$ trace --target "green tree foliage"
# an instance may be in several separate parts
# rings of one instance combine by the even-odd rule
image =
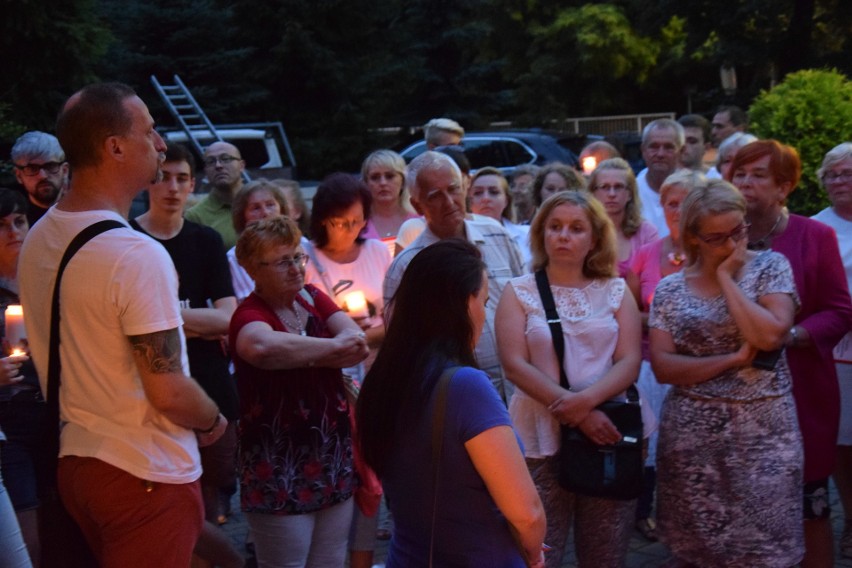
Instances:
[[[12,109],[10,119],[28,129],[52,130],[59,107],[72,92],[96,78],[94,64],[104,51],[111,35],[95,11],[95,0],[23,0],[3,2],[0,20],[0,47],[4,69],[4,79],[0,88],[0,99]]]
[[[610,112],[623,113],[633,111],[632,103],[637,91],[654,86],[649,79],[657,77],[659,69],[683,57],[684,34],[682,18],[672,17],[651,34],[641,34],[631,23],[631,14],[624,8],[614,3],[589,3],[556,9],[543,2],[525,12],[519,9],[511,13],[518,34],[528,34],[528,39],[522,50],[508,54],[510,63],[506,69],[506,80],[517,83],[517,112],[523,121],[541,123],[551,118]]]
[[[251,42],[238,42],[234,33],[232,8],[225,4],[220,5],[214,0],[146,0],[142,2],[129,2],[125,0],[101,0],[99,7],[101,17],[108,22],[116,41],[111,42],[97,69],[101,78],[124,82],[134,87],[149,106],[160,123],[170,125],[173,120],[153,90],[149,78],[155,74],[163,84],[171,84],[173,75],[178,74],[213,121],[225,122],[250,119],[255,106],[269,94],[241,77],[247,63],[254,51]]]
[[[852,81],[835,70],[805,70],[789,74],[783,82],[770,90],[761,92],[749,110],[751,130],[761,138],[773,138],[797,148],[801,157],[803,168],[802,179],[797,190],[791,194],[788,205],[792,211],[806,215],[812,215],[827,205],[827,201],[819,186],[816,174],[826,152],[841,142],[849,140],[852,133]]]

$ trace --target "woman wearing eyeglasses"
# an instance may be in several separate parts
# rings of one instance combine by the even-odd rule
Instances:
[[[770,352],[782,348],[798,302],[790,264],[782,255],[771,251],[756,253],[747,250],[746,200],[729,183],[713,179],[704,187],[694,188],[683,201],[680,226],[688,263],[684,269],[661,280],[654,295],[649,321],[651,365],[658,381],[672,385],[663,404],[657,453],[659,536],[676,557],[669,566],[795,566],[803,556],[801,475],[802,471],[802,444],[795,413],[790,372],[783,356],[760,367],[759,351]]]
[[[788,212],[785,206],[786,198],[797,185],[801,172],[801,163],[796,149],[773,140],[759,140],[744,146],[735,154],[728,176],[747,201],[749,226],[748,247],[754,250],[772,249],[786,256],[792,267],[802,306],[785,334],[786,353],[793,380],[793,392],[804,443],[804,525],[806,553],[802,566],[831,566],[833,561],[833,546],[827,494],[829,477],[834,470],[840,411],[839,387],[831,350],[852,327],[852,310],[847,283],[834,232],[822,223]]]
[[[230,324],[230,343],[234,348],[234,362],[240,398],[240,443],[239,456],[241,505],[253,533],[259,566],[344,566],[348,531],[353,512],[354,473],[349,408],[340,369],[360,364],[368,352],[365,334],[329,297],[314,286],[304,284],[304,269],[308,260],[300,245],[301,234],[294,222],[285,217],[275,217],[250,224],[238,239],[236,257],[255,282],[255,291],[238,306]]]
[[[849,288],[852,291],[852,143],[846,142],[835,147],[826,154],[821,167],[818,172],[818,176],[832,205],[817,213],[813,218],[830,226],[835,230]],[[846,521],[839,545],[840,552],[843,557],[852,557],[852,331],[850,331],[837,346],[834,351],[835,366],[838,374],[841,397],[841,411],[840,430],[837,443],[837,465],[834,473],[834,477]]]
[[[613,158],[601,162],[590,175],[588,190],[602,203],[616,230],[619,276],[626,277],[633,259],[641,247],[658,239],[658,232],[655,226],[642,218],[642,209],[634,174],[628,163],[620,158]]]
[[[364,238],[361,231],[371,218],[373,200],[369,191],[363,182],[348,174],[338,173],[328,176],[319,186],[313,200],[311,224],[312,242],[304,247],[311,260],[306,270],[305,281],[320,288],[361,325],[372,351],[370,359],[365,363],[368,367],[384,337],[382,283],[392,259],[387,248],[380,240]],[[365,373],[363,368],[348,371],[360,380]]]

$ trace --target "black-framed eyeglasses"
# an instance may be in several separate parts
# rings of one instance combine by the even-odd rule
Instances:
[[[59,172],[63,162],[47,162],[42,164],[30,163],[22,165],[15,164],[15,168],[22,172],[24,175],[29,177],[38,175],[42,171],[48,174],[55,174]]]
[[[291,266],[295,266],[300,269],[304,269],[309,259],[307,255],[299,253],[290,258],[283,258],[276,261],[268,262],[259,262],[259,265],[264,266],[270,266],[274,269],[280,271],[287,271]]]
[[[203,160],[206,166],[215,166],[220,163],[226,166],[235,161],[242,160],[240,158],[225,154],[217,156],[212,156],[208,157]]]
[[[707,235],[698,234],[697,236],[704,242],[712,247],[718,247],[723,245],[729,238],[734,240],[736,242],[743,240],[747,235],[750,225],[747,223],[743,223],[738,226],[728,233],[714,233]]]

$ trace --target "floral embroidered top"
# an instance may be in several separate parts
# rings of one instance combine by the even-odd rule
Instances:
[[[564,368],[572,391],[578,392],[592,385],[607,373],[613,365],[613,357],[618,339],[619,329],[615,314],[621,306],[626,289],[625,281],[621,278],[596,279],[583,288],[550,285],[563,331],[565,344]],[[531,364],[558,384],[560,380],[559,366],[534,274],[527,274],[511,280],[511,285],[526,315],[525,336]],[[518,388],[509,403],[510,417],[522,441],[526,458],[540,458],[554,455],[558,452],[560,443],[560,425],[547,408]],[[643,418],[646,436],[656,428],[656,423],[649,405],[643,405]],[[617,399],[627,400],[623,392]]]
[[[238,466],[240,475],[241,509],[246,512],[286,515],[316,512],[352,497],[356,484],[353,461],[349,408],[340,370],[319,367],[279,370],[264,370],[250,365],[235,353],[233,357],[240,399],[240,413]],[[248,323],[258,321],[266,322],[276,331],[286,331],[286,327],[264,301],[253,293],[237,307],[230,324],[230,344],[235,346],[238,333]],[[329,298],[310,284],[304,288],[314,300],[313,306],[299,294],[296,299],[311,314],[306,327],[309,337],[332,338],[325,321],[340,308]]]

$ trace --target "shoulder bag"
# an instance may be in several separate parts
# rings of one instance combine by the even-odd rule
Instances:
[[[641,494],[643,487],[643,429],[638,392],[633,383],[627,391],[628,401],[607,401],[595,408],[606,414],[622,435],[622,439],[618,444],[602,446],[595,444],[579,428],[562,425],[560,449],[558,455],[558,483],[566,490],[586,496],[623,500],[635,499]],[[564,368],[564,338],[562,328],[546,273],[543,269],[536,272],[535,276],[559,364],[561,387],[569,391],[570,387]]]

